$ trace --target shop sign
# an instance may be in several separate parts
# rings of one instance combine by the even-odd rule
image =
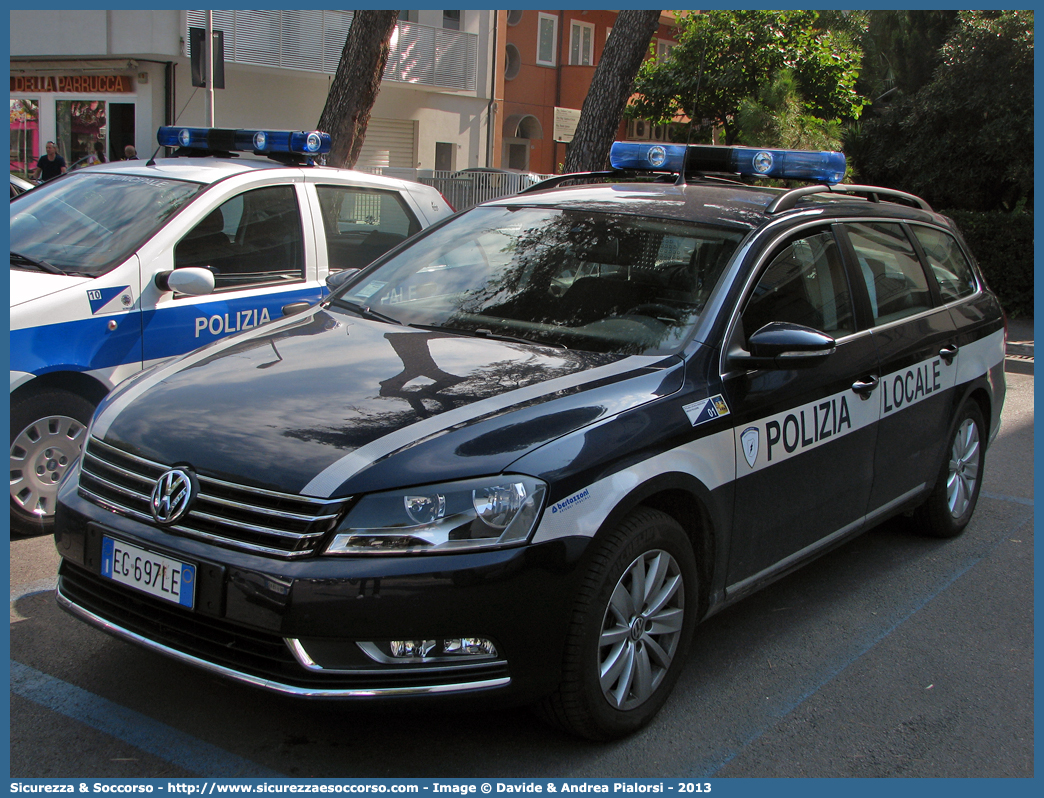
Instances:
[[[10,76],[10,92],[65,92],[88,93],[127,93],[133,91],[131,76],[125,75],[60,75],[56,76]]]

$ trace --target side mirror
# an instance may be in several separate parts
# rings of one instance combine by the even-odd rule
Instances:
[[[822,332],[800,325],[782,322],[771,322],[753,333],[748,340],[748,350],[730,353],[729,362],[739,368],[748,369],[760,368],[789,369],[813,367],[835,352],[836,344],[834,338]]]
[[[349,268],[328,275],[325,282],[330,291],[335,290],[348,282],[352,278],[362,270],[358,268]]]
[[[208,269],[197,267],[187,267],[178,269],[157,273],[153,282],[160,291],[173,291],[184,295],[197,296],[207,295],[213,292],[215,285],[214,274]]]

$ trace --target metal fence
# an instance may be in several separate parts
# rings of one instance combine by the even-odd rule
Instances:
[[[387,167],[376,167],[366,171],[373,173],[421,183],[435,187],[457,211],[464,210],[480,203],[506,196],[513,195],[549,176],[526,172],[462,171],[455,172]]]

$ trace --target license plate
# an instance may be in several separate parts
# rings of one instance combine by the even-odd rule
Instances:
[[[115,539],[103,536],[101,575],[117,582],[161,599],[189,608],[193,608],[196,567]]]

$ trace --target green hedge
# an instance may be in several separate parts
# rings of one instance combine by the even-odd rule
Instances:
[[[942,211],[955,221],[976,258],[988,284],[999,296],[1002,306],[1009,317],[1033,318],[1033,283],[1034,235],[1032,210],[1010,213],[999,211],[982,212],[962,210]]]

